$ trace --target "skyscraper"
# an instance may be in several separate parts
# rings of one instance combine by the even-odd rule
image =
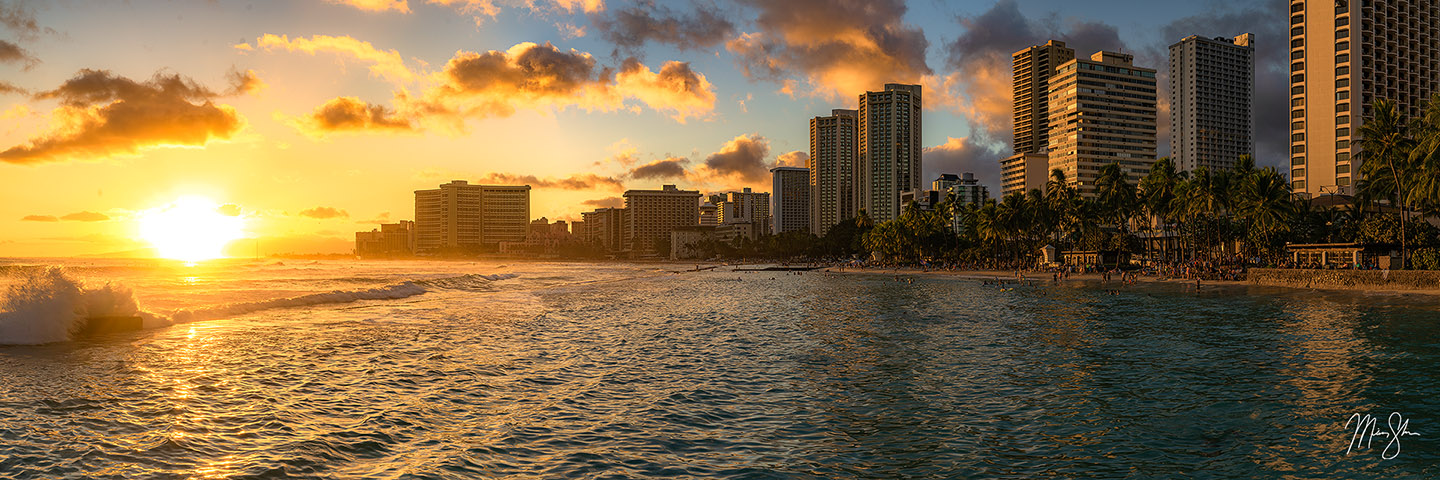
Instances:
[[[524,241],[529,227],[529,198],[530,186],[469,185],[465,180],[455,180],[436,189],[415,191],[415,223],[416,241],[415,248],[417,252],[433,252],[443,250],[473,252],[485,248],[496,248],[500,242]]]
[[[1313,0],[1290,2],[1291,111],[1290,147],[1292,191],[1302,195],[1350,194],[1359,176],[1359,165],[1351,160],[1358,149],[1356,134],[1378,99],[1394,100],[1400,112],[1415,118],[1432,95],[1440,90],[1440,11],[1435,0]]]
[[[788,232],[810,232],[810,172],[807,168],[787,167],[777,167],[770,170],[772,174],[771,214],[773,221],[772,232],[777,235]]]
[[[808,161],[809,177],[811,233],[823,236],[831,227],[855,216],[855,201],[854,192],[858,114],[856,110],[834,109],[831,116],[814,117],[810,121],[810,157]]]
[[[1048,145],[1049,104],[1048,99],[1050,80],[1058,66],[1075,58],[1074,50],[1066,47],[1063,41],[1050,40],[1044,45],[1032,46],[1012,54],[1013,116],[1013,142],[1015,155],[1044,152]]]
[[[1179,171],[1192,171],[1202,166],[1212,169],[1230,169],[1241,155],[1254,155],[1253,93],[1254,89],[1254,34],[1246,33],[1233,38],[1189,36],[1170,46],[1170,114],[1172,130],[1170,155]]]
[[[883,91],[867,92],[859,97],[856,184],[857,212],[864,210],[877,223],[897,218],[901,212],[900,193],[922,190],[922,102],[920,85],[886,84]]]
[[[1062,170],[1070,184],[1085,196],[1095,195],[1095,182],[1101,167],[1118,162],[1128,182],[1133,185],[1146,175],[1156,159],[1156,89],[1155,70],[1133,66],[1133,55],[1102,51],[1089,58],[1072,60],[1059,66],[1051,80],[1050,93],[1049,168]]]

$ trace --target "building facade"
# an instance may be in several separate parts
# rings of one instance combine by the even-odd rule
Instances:
[[[1241,155],[1254,155],[1254,34],[1246,33],[1233,38],[1189,36],[1170,46],[1170,83],[1171,157],[1178,171],[1193,171],[1202,166],[1211,169],[1231,169]]]
[[[1050,113],[1048,100],[1050,80],[1057,67],[1075,58],[1075,52],[1060,41],[1050,40],[1044,45],[1032,46],[1012,54],[1013,132],[1013,145],[1015,154],[1023,154],[1044,152],[1048,146],[1048,122]]]
[[[669,248],[659,248],[670,241],[671,231],[678,227],[698,226],[700,192],[691,190],[680,190],[673,185],[664,185],[661,190],[628,190],[623,195],[626,201],[623,244],[622,249],[634,257],[668,254]]]
[[[858,129],[858,114],[856,110],[834,109],[831,116],[811,118],[810,123],[810,156],[808,160],[811,219],[810,232],[823,236],[832,227],[855,216],[855,170]]]
[[[497,250],[500,242],[524,241],[529,225],[530,186],[471,185],[462,180],[455,180],[436,189],[415,191],[415,249],[417,253],[454,252],[477,252],[483,250]]]
[[[1088,59],[1076,59],[1060,65],[1051,80],[1049,99],[1050,118],[1049,145],[1049,169],[1059,169],[1065,173],[1067,181],[1083,196],[1095,195],[1095,182],[1101,168],[1112,163],[1118,163],[1130,184],[1135,185],[1145,176],[1156,159],[1157,135],[1157,100],[1155,70],[1133,65],[1133,55],[1102,51],[1094,54]]]
[[[583,242],[602,247],[606,252],[616,252],[622,250],[625,231],[625,208],[600,208],[593,211],[582,213],[582,221],[577,223],[583,224],[584,228],[580,235]]]
[[[975,177],[973,173],[967,172],[958,177],[952,174],[945,174],[932,183],[932,189],[941,192],[942,198],[949,197],[958,205],[975,203],[979,204],[990,198],[987,186],[981,184]]]
[[[355,250],[356,256],[369,257],[409,256],[414,253],[415,234],[414,221],[401,221],[391,224],[383,224],[377,229],[367,232],[357,232]]]
[[[753,240],[761,236],[770,234],[771,218],[771,194],[763,192],[754,192],[749,188],[745,188],[740,192],[723,192],[721,200],[717,205],[718,214],[717,218],[719,226],[723,228],[728,227],[733,230],[745,232],[744,237]],[[742,224],[747,226],[737,227]]]
[[[1017,192],[1024,193],[1032,189],[1039,189],[1043,191],[1049,179],[1049,156],[1045,153],[1020,153],[1001,160],[1002,187],[1002,196]]]
[[[922,188],[922,89],[920,85],[886,84],[883,91],[867,92],[859,96],[856,183],[856,214],[863,209],[876,224],[899,217],[901,209],[900,193]]]
[[[1355,158],[1359,141],[1356,134],[1378,99],[1394,100],[1398,111],[1415,119],[1432,94],[1440,91],[1440,11],[1435,0],[1310,0],[1290,2],[1290,153],[1292,192],[1302,195],[1351,194],[1360,174]]]
[[[772,177],[771,209],[773,221],[771,229],[776,235],[790,232],[810,232],[810,172],[808,168],[788,167],[777,167],[770,170]]]

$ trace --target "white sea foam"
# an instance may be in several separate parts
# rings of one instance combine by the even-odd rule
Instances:
[[[42,344],[69,340],[72,332],[81,326],[82,319],[89,316],[142,316],[147,325],[156,323],[157,317],[140,309],[130,289],[122,285],[108,283],[99,288],[88,288],[56,266],[24,273],[21,281],[11,286],[0,301],[0,344]]]
[[[390,300],[401,299],[426,293],[425,288],[412,281],[383,287],[359,290],[338,290],[330,292],[260,301],[234,303],[177,311],[170,318],[172,323],[182,323],[231,317],[272,309],[331,304],[348,303],[363,300]]]

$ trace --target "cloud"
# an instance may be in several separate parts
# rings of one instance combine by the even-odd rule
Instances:
[[[329,219],[348,218],[349,214],[344,210],[328,207],[317,207],[309,209],[303,210],[299,213],[299,216],[317,219]]]
[[[0,81],[0,94],[8,94],[12,93],[19,94],[28,94],[28,91],[22,88],[6,82]]]
[[[958,20],[964,32],[952,42],[946,44],[947,64],[952,72],[942,78],[931,78],[926,92],[932,94],[926,103],[950,108],[962,114],[982,130],[967,140],[971,142],[991,143],[1012,141],[1013,110],[1012,95],[1012,54],[1029,46],[1042,44],[1051,39],[1065,41],[1078,57],[1086,57],[1098,50],[1120,50],[1125,48],[1115,27],[1102,23],[1086,21],[1064,21],[1054,16],[1038,20],[1027,18],[1021,13],[1015,0],[1000,0],[988,11],[973,17],[963,17]]]
[[[21,219],[21,221],[44,222],[58,222],[59,220],[57,217],[49,215],[27,215]]]
[[[225,204],[217,207],[216,211],[221,214],[227,216],[239,216],[241,213],[241,207],[237,205],[233,204]]]
[[[57,99],[61,105],[52,112],[53,126],[49,133],[32,139],[25,145],[16,146],[0,152],[0,161],[19,164],[31,164],[79,158],[90,159],[137,153],[140,149],[162,146],[203,146],[214,140],[229,139],[243,128],[244,120],[231,106],[213,104],[217,94],[180,75],[158,73],[147,81],[139,82],[101,70],[84,69],[57,89],[37,94],[36,99]]]
[[[633,55],[641,55],[643,46],[648,42],[667,44],[683,50],[702,50],[718,45],[735,32],[735,26],[715,9],[700,6],[690,15],[677,14],[665,6],[658,6],[652,2],[645,2],[631,7],[607,11],[603,14],[591,15],[590,22],[619,50],[623,50]]]
[[[922,160],[925,170],[922,180],[927,185],[941,173],[960,174],[968,172],[973,173],[980,182],[990,187],[992,192],[997,192],[1002,184],[999,161],[1005,153],[1001,149],[979,145],[968,138],[947,137],[946,143],[925,148],[922,153]]]
[[[16,44],[5,40],[0,40],[0,63],[17,63],[24,64],[24,69],[28,70],[40,62],[38,59]]]
[[[764,161],[769,152],[768,140],[760,135],[747,134],[738,136],[728,142],[717,152],[708,156],[701,167],[694,174],[697,180],[708,181],[729,179],[752,183],[766,180],[768,170]]]
[[[780,155],[777,159],[775,167],[791,167],[808,168],[809,154],[804,151],[793,151]]]
[[[649,68],[632,58],[625,61],[616,77],[618,88],[627,96],[636,98],[656,111],[673,111],[672,118],[683,124],[687,118],[706,115],[714,109],[715,97],[713,87],[704,75],[691,69],[689,63],[674,61],[666,62],[658,73],[652,72]]]
[[[420,117],[480,118],[512,115],[518,107],[536,109],[577,107],[590,111],[613,111],[622,108],[626,99],[635,99],[657,111],[671,112],[678,121],[707,114],[713,110],[714,100],[713,87],[703,75],[692,70],[687,63],[669,62],[657,73],[637,61],[626,61],[618,74],[607,68],[601,68],[590,54],[573,50],[563,51],[548,42],[542,45],[527,42],[518,44],[503,52],[494,50],[482,53],[460,51],[451,59],[438,76],[441,84],[428,90],[419,98],[413,98],[402,92],[396,96],[401,110]]]
[[[65,215],[59,218],[62,220],[69,221],[94,222],[105,221],[111,220],[109,216],[100,213],[87,211],[83,211]]]
[[[636,180],[655,179],[682,178],[686,176],[685,164],[688,163],[688,159],[681,157],[671,157],[661,160],[657,160],[635,168],[629,172],[628,177]]]
[[[36,38],[40,33],[55,34],[55,30],[48,27],[41,27],[36,20],[33,9],[27,8],[26,2],[0,2],[0,24],[14,32],[22,39],[28,40]]]
[[[742,34],[726,43],[727,48],[737,56],[737,63],[748,78],[776,81],[784,85],[783,92],[794,94],[797,78],[808,83],[815,94],[836,98],[852,98],[860,92],[878,89],[885,83],[916,82],[931,72],[924,58],[929,43],[921,29],[904,23],[903,18],[907,10],[904,0],[791,0],[785,1],[743,0],[760,11],[755,23],[759,31]]]
[[[414,132],[415,128],[408,119],[399,116],[393,111],[381,105],[369,104],[354,97],[340,97],[331,100],[291,124],[304,133],[313,137],[323,137],[331,133],[354,132]]]
[[[231,84],[231,88],[227,93],[231,95],[249,95],[258,93],[269,86],[261,80],[253,70],[248,70],[241,72],[235,69],[233,69],[226,75]]]
[[[623,185],[618,179],[591,174],[577,174],[558,179],[552,178],[542,179],[533,175],[520,175],[501,173],[491,173],[482,177],[475,183],[486,184],[513,185],[529,185],[535,188],[573,190],[608,189],[619,190],[623,189]]]
[[[402,13],[409,13],[410,9],[406,0],[325,0],[330,3],[350,6],[364,11],[379,12],[394,11]]]
[[[606,198],[586,200],[582,202],[583,205],[598,208],[620,208],[624,206],[624,199],[620,197],[608,197]]]
[[[369,69],[372,75],[394,83],[406,83],[416,79],[417,75],[405,66],[403,58],[396,50],[383,51],[373,46],[370,42],[358,40],[350,36],[341,36],[315,35],[309,38],[299,37],[292,39],[285,35],[265,34],[257,39],[257,46],[268,51],[281,50],[306,53],[312,55],[320,53],[330,53],[348,56],[369,64]],[[235,46],[242,49],[250,46],[246,44],[239,44],[245,47]]]

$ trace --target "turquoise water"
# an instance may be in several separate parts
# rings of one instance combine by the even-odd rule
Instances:
[[[0,477],[33,478],[1039,478],[1440,478],[1440,329],[1436,298],[1241,288],[1190,291],[1181,286],[1134,287],[1111,296],[1103,286],[1075,283],[1000,291],[976,281],[928,277],[897,283],[891,275],[669,272],[687,266],[324,262],[183,267],[166,263],[73,264],[66,275],[92,285],[107,279],[129,284],[154,329],[40,345],[0,346]],[[1351,452],[1352,414],[1372,414],[1382,426],[1393,411],[1410,421],[1395,458],[1385,459],[1386,436]],[[33,267],[11,267],[5,281],[16,285]],[[389,288],[387,299],[353,294]]]

